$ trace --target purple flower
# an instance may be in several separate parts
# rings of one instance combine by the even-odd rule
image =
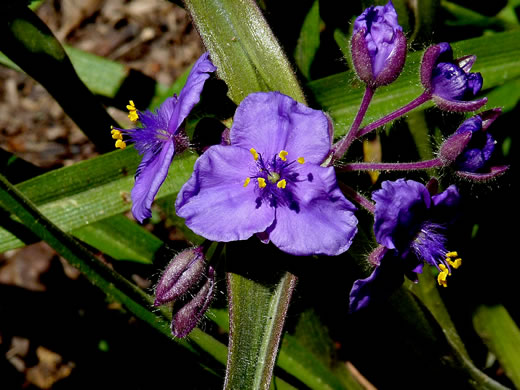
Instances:
[[[389,84],[397,78],[403,68],[406,57],[406,39],[398,22],[397,14],[391,0],[384,6],[372,6],[368,8],[355,20],[351,45],[351,52],[354,66],[359,77],[365,82],[373,87]]]
[[[474,98],[482,88],[483,80],[480,73],[471,73],[470,70],[476,60],[476,56],[472,55],[467,56],[457,59],[453,59],[453,54],[452,49],[449,43],[444,42],[439,44],[429,47],[424,54],[421,66],[421,81],[426,90],[431,93],[434,101],[441,109],[452,111],[474,111],[481,107],[487,102],[486,98],[470,101],[469,100]]]
[[[381,189],[373,193],[372,199],[376,202],[374,228],[376,240],[381,246],[377,249],[371,262],[377,266],[370,277],[355,282],[350,295],[351,311],[355,311],[367,305],[372,300],[380,295],[382,290],[388,290],[388,286],[395,286],[404,274],[413,279],[416,272],[422,272],[424,262],[439,269],[438,284],[447,287],[446,277],[451,274],[451,269],[459,267],[461,262],[456,252],[449,251],[445,248],[446,240],[444,233],[446,226],[453,218],[453,212],[459,202],[459,195],[455,186],[451,186],[443,192],[432,196],[423,184],[410,180],[399,179],[396,181],[384,181]]]
[[[123,149],[127,146],[123,139],[123,135],[127,135],[130,141],[134,143],[138,151],[143,157],[135,175],[135,184],[131,193],[133,203],[132,212],[135,218],[140,222],[151,216],[151,205],[160,187],[167,176],[169,167],[176,153],[180,153],[188,147],[189,141],[183,130],[182,124],[194,106],[199,102],[201,93],[205,82],[216,69],[205,52],[194,65],[183,89],[178,97],[175,95],[165,100],[161,106],[154,112],[147,111],[143,113],[137,111],[133,101],[126,107],[130,110],[129,117],[133,122],[140,120],[142,127],[130,129],[112,129],[112,135],[116,142],[116,146]]]
[[[455,169],[457,175],[467,179],[482,181],[488,180],[496,177],[504,173],[508,168],[508,166],[490,166],[489,162],[491,158],[496,145],[496,142],[492,135],[487,131],[489,127],[501,113],[500,107],[494,109],[485,111],[468,119],[461,124],[454,134],[447,139],[440,148],[439,157],[447,165],[452,165]]]
[[[176,201],[177,214],[186,219],[186,225],[196,233],[210,240],[227,242],[247,239],[257,233],[266,241],[271,241],[281,250],[296,255],[326,254],[337,255],[348,249],[357,230],[357,220],[353,213],[355,208],[343,195],[338,187],[333,167],[324,167],[320,165],[328,157],[331,147],[331,136],[329,130],[329,120],[323,112],[311,109],[278,92],[256,93],[247,96],[237,108],[231,130],[229,146],[217,145],[211,146],[196,162],[193,174],[181,190]]]

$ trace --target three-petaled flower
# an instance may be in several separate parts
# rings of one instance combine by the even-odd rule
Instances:
[[[472,100],[478,93],[482,87],[483,81],[481,74],[469,72],[476,60],[476,56],[470,55],[456,59],[453,58],[453,52],[449,43],[443,42],[426,49],[421,66],[421,81],[426,90],[431,94],[434,102],[442,109],[452,111],[458,111],[463,112],[476,110],[481,107],[487,102],[487,98]]]
[[[357,230],[357,220],[353,213],[355,208],[343,195],[337,185],[334,168],[320,166],[330,153],[331,137],[329,120],[323,112],[309,108],[278,92],[256,93],[247,96],[237,108],[230,134],[230,145],[213,145],[196,162],[192,176],[182,188],[177,198],[176,205],[177,214],[186,219],[186,225],[196,233],[210,240],[224,242],[247,239],[254,234],[259,234],[264,241],[271,241],[281,250],[296,255],[326,254],[337,255],[348,249]]]
[[[151,206],[156,195],[167,176],[169,167],[176,153],[180,153],[188,147],[189,141],[183,130],[182,124],[194,106],[199,102],[201,93],[205,82],[216,69],[209,59],[208,53],[204,53],[195,63],[180,94],[167,98],[155,112],[138,112],[132,100],[127,107],[129,111],[129,118],[134,122],[140,120],[142,127],[130,129],[112,128],[112,136],[116,141],[116,147],[124,149],[126,145],[122,135],[128,136],[130,142],[134,143],[137,150],[143,157],[135,176],[135,183],[131,193],[132,203],[132,212],[135,218],[140,222],[151,216]]]
[[[404,274],[414,279],[415,273],[422,272],[424,262],[439,269],[438,284],[447,287],[446,277],[451,275],[451,269],[460,267],[461,261],[456,252],[446,250],[445,225],[453,220],[453,212],[459,202],[459,195],[455,186],[448,187],[444,192],[432,196],[423,184],[410,180],[399,179],[395,181],[386,181],[382,183],[382,188],[373,193],[372,199],[376,202],[375,209],[374,232],[377,241],[381,246],[376,250],[372,260],[377,266],[369,277],[355,282],[350,294],[350,310],[355,311],[368,305],[370,301],[381,295],[382,291],[401,282]]]

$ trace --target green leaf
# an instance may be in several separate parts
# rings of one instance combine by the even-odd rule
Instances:
[[[225,389],[269,389],[271,382],[271,376],[278,350],[278,345],[291,295],[297,279],[289,273],[284,273],[282,277],[267,277],[268,281],[258,281],[258,273],[249,273],[245,276],[234,273],[228,273],[227,279],[229,295],[230,315],[230,332],[229,355],[226,376]]]
[[[186,0],[186,6],[192,17],[217,69],[218,76],[225,81],[229,89],[228,95],[238,105],[249,93],[263,91],[279,91],[301,102],[306,101],[288,61],[255,2],[251,0],[238,1],[232,0],[217,0],[209,2],[204,0]]]
[[[486,90],[506,83],[520,77],[520,32],[505,32],[459,42],[452,44],[454,51],[455,57],[473,54],[477,55],[477,59],[471,71],[481,72],[484,79],[484,86]],[[330,114],[335,124],[335,132],[337,136],[345,134],[357,111],[364,91],[364,86],[352,72],[345,72],[318,80],[312,81],[308,85],[319,105]],[[409,55],[403,72],[396,82],[386,87],[377,90],[363,123],[367,124],[374,121],[404,105],[421,94],[422,87],[419,81],[419,72],[420,62],[423,52],[414,52]],[[432,103],[426,103],[422,108],[432,107]]]
[[[102,263],[74,239],[62,231],[42,214],[36,208],[21,192],[6,180],[4,176],[0,175],[0,207],[14,214],[29,231],[40,239],[46,242],[59,254],[68,260],[72,265],[80,270],[89,280],[93,284],[102,290],[110,297],[122,303],[132,313],[172,340],[168,315],[163,315],[164,310],[151,312],[153,298],[123,277]],[[193,353],[198,354],[200,350],[206,351],[219,362],[223,363],[226,358],[226,347],[212,337],[196,328],[188,339],[172,339],[177,343]]]
[[[457,360],[456,363],[460,369],[464,370],[471,379],[470,383],[477,389],[506,389],[506,388],[476,368],[471,359],[444,304],[437,288],[435,279],[431,273],[425,272],[419,275],[419,283],[416,284],[408,283],[409,288],[421,301],[428,309],[434,318],[441,327],[446,339],[451,347]]]
[[[320,27],[321,21],[319,11],[319,4],[318,0],[315,0],[310,10],[304,20],[298,41],[295,50],[294,57],[297,65],[304,77],[310,80],[310,71],[313,60],[320,45]]]
[[[21,183],[15,187],[24,192],[31,201],[38,205],[41,212],[63,230],[68,232],[127,211],[131,208],[130,192],[133,186],[134,180],[133,176],[141,158],[133,147],[125,150],[112,152],[96,158],[53,171]],[[185,153],[174,159],[167,178],[161,187],[156,199],[177,193],[191,174],[196,158],[195,154]],[[0,229],[0,252],[22,246],[24,242],[12,233],[4,229]]]
[[[72,119],[97,147],[101,151],[108,151],[112,149],[112,142],[101,129],[107,129],[118,124],[107,113],[101,104],[83,83],[76,73],[64,49],[45,24],[27,7],[20,3],[10,3],[3,8],[0,18],[0,50],[17,65],[46,88]],[[59,82],[56,82],[56,75],[59,75]]]
[[[488,305],[481,305],[476,309],[473,319],[473,323],[477,332],[491,351],[496,356],[507,376],[517,388],[520,388],[520,348],[520,331],[504,306],[500,305],[486,306]]]
[[[117,215],[79,228],[72,231],[72,235],[117,260],[126,260],[149,264],[152,263],[155,254],[164,244],[161,240],[145,229],[129,219],[122,215]]]

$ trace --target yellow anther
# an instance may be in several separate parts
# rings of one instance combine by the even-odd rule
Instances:
[[[305,161],[304,157],[299,157],[297,160],[298,163],[300,164],[304,164],[305,162]]]
[[[253,156],[254,160],[257,161],[259,157],[259,155],[255,149],[253,147],[252,149],[251,147],[250,152]]]
[[[441,272],[439,273],[437,278],[438,284],[444,286],[442,287],[447,287],[447,277],[449,274],[449,272],[447,268],[444,264],[439,264],[439,268],[441,269]]]
[[[446,260],[450,266],[451,266],[455,269],[459,268],[461,265],[462,259],[460,258],[454,259],[456,260],[451,260],[451,259],[447,257]]]
[[[286,183],[287,184],[285,179],[280,180],[277,184],[277,187],[283,189],[287,188],[286,187]]]
[[[126,143],[120,139],[117,139],[116,143],[115,141],[115,146],[116,148],[125,149],[126,147]]]
[[[281,150],[278,155],[281,160],[286,161],[287,161],[287,158],[288,152],[284,150]]]
[[[121,140],[123,139],[121,131],[113,129],[111,132],[112,136],[112,138],[117,140]]]
[[[262,188],[266,187],[266,183],[265,179],[260,177],[261,178],[257,178],[259,188]]]
[[[134,100],[130,100],[128,105],[126,107],[129,112],[128,116],[131,121],[134,122],[138,120],[139,118],[138,113],[137,115],[137,110],[133,101]]]
[[[455,251],[451,251],[453,252],[448,252],[446,255],[447,258],[454,258],[458,257],[458,253]]]
[[[243,187],[247,187],[249,184],[251,180],[248,176],[245,180],[244,185],[243,183]]]

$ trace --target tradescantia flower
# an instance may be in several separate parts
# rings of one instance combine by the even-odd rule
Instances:
[[[133,216],[140,222],[151,216],[151,205],[160,187],[166,178],[169,167],[176,153],[180,153],[188,147],[189,141],[183,130],[182,124],[194,106],[199,102],[201,93],[205,82],[216,69],[205,52],[194,65],[183,88],[178,97],[175,95],[165,100],[161,106],[154,112],[147,111],[143,113],[138,111],[132,100],[127,107],[129,111],[129,117],[133,122],[140,121],[142,127],[127,129],[112,128],[112,136],[116,141],[116,147],[124,149],[126,145],[122,135],[128,136],[130,142],[135,143],[136,148],[143,157],[136,173],[134,186],[131,192]]]
[[[309,108],[278,92],[252,94],[246,97],[237,108],[230,134],[230,145],[213,145],[196,162],[192,176],[182,188],[177,198],[176,205],[177,214],[186,219],[186,225],[196,233],[210,240],[224,242],[247,239],[254,234],[259,234],[266,241],[271,241],[280,249],[293,255],[307,255],[316,254],[337,255],[348,249],[357,230],[357,220],[353,213],[355,208],[343,195],[337,185],[334,168],[319,166],[330,154],[331,140],[329,120],[323,112]]]
[[[481,107],[487,102],[487,98],[468,101],[476,96],[482,87],[483,83],[482,77],[480,73],[471,73],[470,70],[476,60],[476,56],[472,55],[467,56],[457,59],[453,59],[453,54],[452,49],[449,43],[444,42],[432,46],[427,49],[424,54],[421,66],[421,81],[427,92],[431,93],[433,99],[437,106],[444,110],[465,112],[466,111],[474,111]]]
[[[384,6],[372,6],[364,10],[362,14],[355,20],[351,45],[351,52],[354,66],[358,75],[364,82],[373,87],[389,84],[397,78],[405,64],[407,46],[406,39],[398,22],[397,14],[391,0]]]
[[[355,282],[350,294],[350,310],[355,311],[367,305],[371,300],[376,299],[385,291],[401,282],[404,274],[413,279],[416,272],[422,272],[423,264],[428,264],[437,268],[439,273],[437,278],[439,285],[447,287],[447,276],[451,275],[451,269],[460,267],[461,261],[456,252],[449,251],[445,248],[446,240],[444,233],[446,224],[452,221],[454,208],[459,204],[459,195],[455,186],[451,186],[443,192],[432,196],[423,184],[410,180],[399,179],[395,181],[386,181],[382,183],[382,188],[374,193],[372,197],[375,202],[375,212],[374,231],[377,242],[381,245],[373,254],[371,262],[377,266],[369,277]]]

